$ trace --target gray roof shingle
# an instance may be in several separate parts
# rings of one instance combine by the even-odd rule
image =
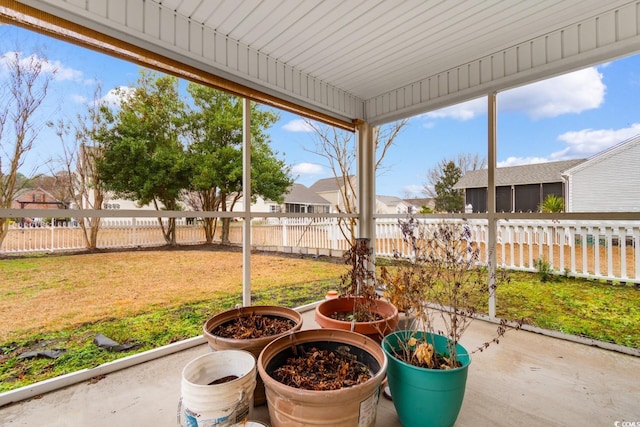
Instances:
[[[329,178],[321,179],[317,181],[309,187],[312,191],[317,193],[337,191],[339,190],[338,181],[337,177],[331,177]],[[350,180],[355,183],[355,176],[348,176]]]
[[[558,182],[562,181],[561,173],[566,170],[575,166],[585,161],[585,158],[561,161],[497,168],[496,171],[495,186],[519,185],[534,184]],[[454,187],[455,189],[474,188],[480,188],[487,187],[488,183],[488,169],[481,169],[467,172],[458,182]]]
[[[330,203],[324,198],[320,196],[316,193],[302,184],[294,183],[285,197],[285,203],[309,204],[318,205],[330,205]]]
[[[389,196],[379,195],[375,197],[377,198],[376,199],[381,202],[388,206],[396,206],[404,201],[400,198],[395,196]]]

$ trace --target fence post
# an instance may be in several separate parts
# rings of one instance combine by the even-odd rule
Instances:
[[[282,225],[282,247],[286,247],[287,245],[287,224],[289,220],[289,218],[283,218]]]
[[[53,218],[51,218],[51,231],[50,248],[50,252],[52,253],[54,252],[55,244],[54,240],[55,238],[55,219]]]
[[[133,217],[132,220],[132,246],[135,247],[137,242],[137,222],[136,217]]]
[[[635,267],[634,271],[636,280],[640,279],[640,230],[634,226],[633,235],[633,247],[635,263]]]
[[[620,227],[618,233],[619,238],[618,239],[619,246],[620,264],[620,277],[623,279],[627,279],[628,277],[626,257],[627,247],[627,237],[630,233],[631,230],[628,228]]]

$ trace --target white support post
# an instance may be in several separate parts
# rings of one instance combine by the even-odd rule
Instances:
[[[248,98],[243,98],[243,187],[243,199],[244,203],[243,228],[243,306],[247,306],[251,305],[251,208],[251,199],[252,195],[251,190],[251,102]]]
[[[368,238],[375,243],[375,224],[373,218],[375,207],[375,151],[373,135],[374,130],[368,123],[360,121],[357,125],[357,160],[358,192],[357,196],[359,217],[358,226],[358,238]],[[373,245],[374,253],[375,255],[375,245]]]
[[[495,288],[496,274],[496,253],[497,233],[496,206],[495,171],[496,167],[496,146],[497,124],[497,113],[496,102],[497,94],[493,92],[488,95],[488,187],[487,191],[488,223],[488,252],[489,296],[488,306],[489,316],[493,318],[496,316],[496,303],[495,292],[490,290]]]

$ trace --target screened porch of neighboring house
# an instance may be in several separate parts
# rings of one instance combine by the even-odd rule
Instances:
[[[53,0],[0,0],[1,21],[18,25],[165,72],[239,95],[244,98],[244,164],[250,164],[250,102],[258,102],[355,133],[357,152],[357,214],[253,212],[246,206],[243,211],[216,215],[245,219],[237,229],[243,246],[243,263],[251,264],[251,249],[307,251],[302,240],[262,245],[250,239],[252,218],[356,219],[358,236],[385,239],[384,221],[400,216],[375,212],[375,148],[373,142],[377,126],[480,97],[487,97],[487,212],[463,214],[483,243],[489,274],[499,265],[521,268],[546,244],[563,248],[550,254],[552,263],[565,266],[578,276],[595,267],[598,278],[640,282],[638,212],[583,213],[579,214],[497,213],[496,204],[497,92],[640,52],[640,4],[630,0],[553,0],[544,3],[465,0],[457,3],[420,1],[332,2],[273,3],[170,0],[128,1],[124,8],[118,0],[77,1]],[[496,347],[473,358],[464,404],[456,425],[622,425],[640,422],[638,406],[640,362],[636,348],[624,353],[600,343],[540,330],[511,331]],[[201,336],[142,354],[0,395],[0,422],[7,425],[176,425],[181,369],[191,359],[209,351]],[[87,211],[79,213],[61,209],[51,211],[51,216],[151,217],[154,213],[127,211]],[[392,403],[381,396],[376,426],[399,426]],[[469,347],[481,345],[492,322],[476,321],[465,338]],[[610,242],[600,250],[577,252],[576,241]],[[0,209],[0,217],[19,218],[32,210]],[[313,306],[303,307],[305,329],[314,327]],[[250,274],[243,273],[245,306],[251,302]],[[244,196],[250,199],[251,170],[243,168]],[[253,419],[269,421],[265,407],[255,408]],[[163,211],[166,217],[184,218],[184,211]],[[434,220],[462,215],[425,215]],[[375,249],[381,253],[389,250],[382,242]],[[495,318],[495,308],[489,304],[489,318]],[[346,249],[338,243],[328,252]]]

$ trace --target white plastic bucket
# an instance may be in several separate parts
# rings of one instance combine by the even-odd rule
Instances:
[[[243,350],[222,350],[203,355],[189,362],[183,369],[181,387],[181,397],[178,412],[179,423],[184,427],[227,427],[246,421],[251,417],[253,409],[253,395],[256,384],[256,360],[252,354]],[[210,385],[213,381],[233,375],[239,378],[223,383]]]

